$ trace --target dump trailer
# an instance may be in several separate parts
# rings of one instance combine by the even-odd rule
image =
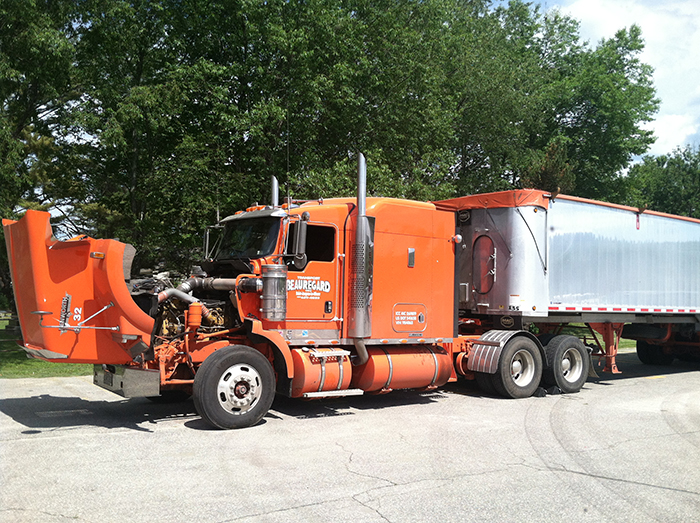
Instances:
[[[474,379],[488,392],[516,399],[531,396],[540,385],[570,393],[579,391],[589,375],[592,351],[605,361],[605,371],[618,372],[615,358],[620,337],[637,339],[639,359],[648,364],[666,364],[675,357],[691,359],[700,354],[700,221],[532,190],[509,191],[431,202],[366,197],[364,157],[359,156],[357,197],[279,203],[275,182],[271,205],[250,207],[217,223],[221,235],[197,273],[176,285],[161,277],[146,283],[129,277],[134,248],[119,242],[81,236],[62,242],[53,237],[48,213],[29,211],[18,221],[3,221],[24,348],[29,355],[52,362],[94,363],[94,383],[125,397],[193,398],[198,414],[211,425],[224,429],[253,426],[267,413],[276,394],[305,399],[385,393],[395,389],[432,389],[459,379]],[[573,323],[591,333],[582,337],[562,334],[562,327]]]

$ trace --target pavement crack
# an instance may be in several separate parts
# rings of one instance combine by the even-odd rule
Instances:
[[[583,471],[572,470],[562,466],[547,466],[546,470],[553,472],[559,472],[566,473],[588,477],[601,480],[605,480],[620,483],[657,489],[667,491],[693,495],[694,496],[700,496],[700,492],[697,492],[679,488],[671,487],[644,482],[591,473]],[[525,465],[537,470],[543,470],[542,468],[529,465]]]
[[[372,491],[394,487],[399,485],[399,484],[385,478],[369,474],[365,474],[352,469],[351,467],[355,453],[347,449],[341,443],[335,443],[341,450],[348,454],[348,458],[345,467],[348,472],[355,476],[371,479],[386,483],[386,485],[378,486],[353,494],[352,499],[361,505],[371,510],[379,516],[383,520],[391,523],[391,521],[379,511],[379,507],[370,504],[382,503],[376,497],[370,496]],[[364,496],[368,498],[366,502],[359,498]]]
[[[351,468],[355,454],[354,452],[347,449],[340,443],[336,443],[336,445],[349,455],[347,461],[345,465],[346,470],[351,474],[357,476],[376,480],[385,482],[389,484],[383,487],[373,487],[376,488],[383,488],[387,486],[395,486],[399,484],[397,483],[382,477],[364,473],[356,471]]]
[[[227,523],[239,521],[242,521],[253,518],[253,519],[273,514],[279,514],[290,511],[322,505],[329,503],[334,503],[346,498],[347,497],[342,497],[330,500],[328,499],[322,501],[299,505],[292,506],[279,509],[244,515],[230,519],[220,520],[217,523]]]
[[[0,514],[7,513],[15,513],[28,514],[32,513],[47,516],[54,518],[61,518],[69,520],[78,521],[89,521],[84,519],[79,516],[70,516],[58,513],[54,513],[46,511],[35,510],[31,509],[9,507],[0,509]]]
[[[376,514],[383,520],[389,522],[387,523],[392,523],[392,521],[382,514],[379,510],[379,508],[373,507],[357,498],[358,494],[351,496],[354,501],[371,510]]]

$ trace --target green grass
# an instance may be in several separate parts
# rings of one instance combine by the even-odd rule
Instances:
[[[28,358],[27,353],[17,345],[13,327],[3,330],[7,324],[7,320],[0,320],[0,330],[0,366],[0,379],[7,378],[32,378],[55,377],[91,375],[93,370],[93,365],[83,364],[53,363],[33,358]]]
[[[583,324],[572,323],[564,327],[563,328],[561,333],[572,335],[582,338],[586,337],[586,342],[590,343],[594,342],[589,329]],[[620,339],[618,349],[621,351],[632,351],[636,350],[636,341],[628,339]],[[604,350],[605,348],[601,334],[595,333],[596,337]]]

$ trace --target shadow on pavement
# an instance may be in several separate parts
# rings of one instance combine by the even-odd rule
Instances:
[[[605,359],[594,355],[592,360],[594,368],[600,378],[588,378],[589,382],[606,384],[622,380],[634,378],[658,376],[692,372],[700,370],[700,362],[688,361],[683,361],[675,359],[671,365],[664,366],[658,365],[648,365],[641,363],[634,351],[619,353],[616,358],[617,366],[621,373],[617,374],[602,372],[605,364]]]
[[[359,410],[395,408],[407,405],[429,404],[434,403],[444,396],[445,391],[439,389],[428,391],[405,390],[393,391],[387,394],[366,394],[358,396],[351,396],[308,400],[287,398],[282,396],[277,396],[267,417],[275,417],[276,413],[300,419],[305,419],[353,415]]]
[[[24,398],[13,398],[0,400],[0,411],[10,417],[16,422],[34,430],[22,431],[26,434],[38,433],[46,430],[86,426],[102,427],[107,429],[126,428],[139,431],[152,432],[148,425],[154,425],[163,421],[197,416],[192,401],[169,404],[156,404],[144,398],[127,399],[120,401],[90,401],[75,397],[59,397],[48,394]]]

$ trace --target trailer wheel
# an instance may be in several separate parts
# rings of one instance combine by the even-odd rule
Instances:
[[[587,349],[580,339],[574,336],[560,335],[551,339],[545,348],[548,364],[545,368],[543,375],[543,381],[549,386],[558,386],[564,394],[578,392],[586,381],[589,373],[590,360]]]
[[[663,351],[663,347],[658,345],[654,345],[642,340],[638,340],[636,349],[639,360],[643,363],[649,365],[658,365],[665,366],[670,365],[673,361],[675,357],[671,354],[667,354]]]
[[[517,399],[531,396],[539,385],[542,375],[542,357],[540,351],[535,342],[526,337],[516,336],[507,342],[501,354],[497,371],[492,377],[493,384],[498,393],[505,397]]]
[[[273,401],[275,392],[275,380],[273,366],[259,351],[246,346],[237,345],[225,347],[214,352],[203,362],[195,376],[193,390],[193,397],[196,410],[204,420],[215,427],[223,429],[242,428],[254,425],[267,413]]]

